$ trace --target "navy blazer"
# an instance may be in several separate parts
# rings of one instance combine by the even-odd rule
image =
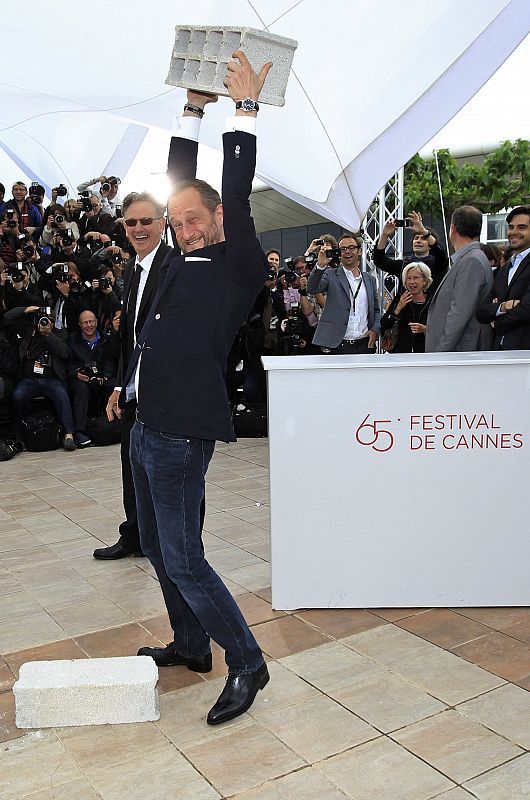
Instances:
[[[520,262],[509,285],[508,282],[509,271],[511,267],[510,262],[499,268],[495,274],[493,286],[485,303],[478,307],[476,313],[477,319],[483,323],[493,322],[495,336],[494,349],[499,349],[502,339],[502,350],[530,349],[530,253]],[[497,309],[502,302],[511,299],[517,299],[521,301],[515,308],[497,316]]]
[[[188,255],[172,255],[161,268],[160,287],[136,346],[124,382],[119,404],[124,404],[125,389],[132,378],[141,354],[141,366],[137,415],[139,420],[153,430],[179,436],[228,441],[235,441],[225,381],[227,356],[237,332],[246,319],[268,275],[268,264],[256,236],[249,203],[256,158],[256,136],[236,130],[223,136],[224,158],[222,190],[225,241],[196,250]]]

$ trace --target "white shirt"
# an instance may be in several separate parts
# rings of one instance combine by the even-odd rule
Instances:
[[[350,288],[350,297],[351,303],[348,324],[342,339],[360,339],[365,337],[368,332],[368,299],[366,289],[361,275],[355,277],[351,271],[341,267],[348,281]],[[353,299],[359,287],[359,282],[361,285],[355,301],[355,312],[354,310]]]
[[[512,256],[510,269],[508,275],[508,285],[510,284],[521,262],[530,252],[530,248],[528,248],[522,252]]]

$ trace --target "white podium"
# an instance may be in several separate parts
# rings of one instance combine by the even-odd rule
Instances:
[[[274,609],[315,608],[478,606],[530,605],[530,353],[524,350],[501,353],[459,353],[394,355],[270,357],[262,359],[268,374],[270,459],[272,602]]]

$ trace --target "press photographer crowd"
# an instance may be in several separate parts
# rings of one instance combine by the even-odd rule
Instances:
[[[463,205],[452,213],[449,237],[454,252],[450,262],[435,230],[424,225],[421,214],[413,210],[402,220],[389,219],[372,253],[364,246],[362,234],[344,232],[338,240],[326,233],[311,241],[304,254],[286,257],[277,250],[266,251],[269,275],[232,347],[226,377],[228,394],[233,408],[236,435],[264,435],[266,431],[266,378],[261,356],[330,355],[524,349],[530,346],[530,206],[515,207],[506,217],[508,248],[479,244],[483,216],[477,208]],[[70,200],[64,184],[52,189],[50,204],[43,208],[45,189],[37,183],[14,182],[11,199],[5,200],[5,187],[0,183],[0,406],[3,420],[13,422],[10,447],[3,442],[0,458],[8,458],[18,449],[44,450],[62,446],[67,451],[120,441],[120,419],[109,422],[104,410],[117,394],[130,327],[123,310],[124,269],[156,251],[167,232],[163,206],[147,193],[129,195],[121,202],[118,177],[101,175],[78,186],[78,197]],[[399,225],[410,230],[412,251],[403,259],[392,259],[387,252],[389,241]],[[398,277],[398,287],[386,309],[381,307],[382,288],[367,265],[369,255],[383,283],[385,273]],[[139,288],[131,286],[124,311],[135,301]]]

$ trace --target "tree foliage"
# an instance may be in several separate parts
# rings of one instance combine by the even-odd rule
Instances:
[[[445,212],[448,217],[454,208],[466,204],[475,206],[485,213],[493,214],[505,209],[530,202],[530,141],[518,139],[514,142],[506,141],[487,156],[481,164],[467,163],[459,164],[446,148],[437,152]],[[414,209],[441,216],[440,196],[435,159],[425,160],[416,155],[405,165],[404,184],[404,204],[406,212]]]

